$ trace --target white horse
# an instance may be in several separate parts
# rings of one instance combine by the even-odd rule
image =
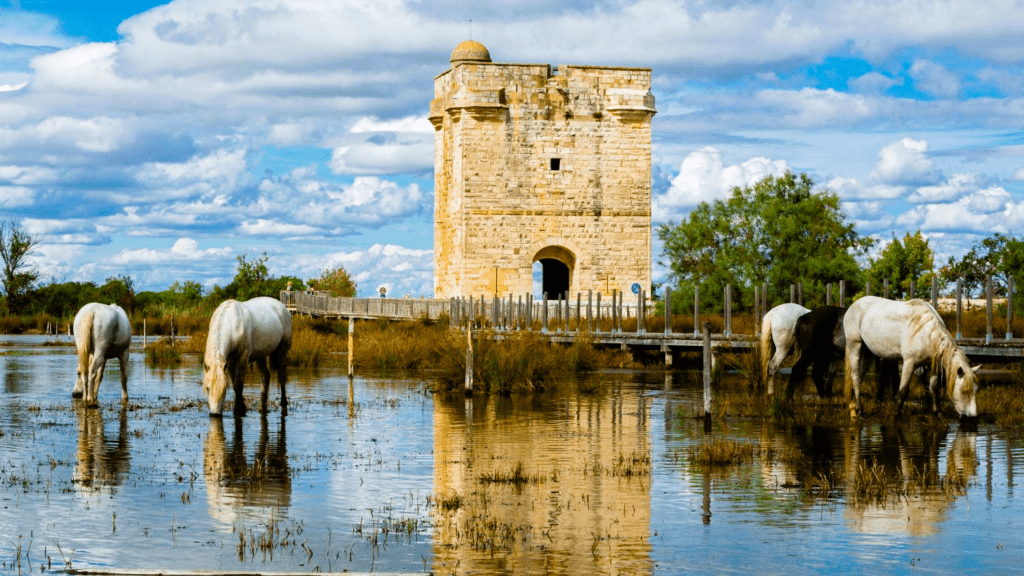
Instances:
[[[946,378],[947,393],[958,413],[971,418],[977,415],[976,394],[978,388],[975,373],[978,367],[972,368],[966,355],[955,342],[936,311],[924,300],[916,299],[906,302],[894,301],[866,295],[852,304],[843,319],[846,339],[846,382],[847,398],[852,387],[854,398],[850,403],[851,416],[857,416],[861,409],[859,388],[867,366],[865,350],[881,359],[903,359],[897,414],[901,409],[907,395],[913,371],[920,366],[929,376],[928,392],[932,400],[932,410],[937,413],[939,406],[937,391],[939,376]]]
[[[762,371],[767,387],[767,394],[772,395],[774,391],[774,379],[781,365],[790,355],[794,350],[796,342],[795,331],[797,319],[811,311],[800,305],[792,303],[785,303],[777,306],[768,311],[763,318],[760,339],[760,346],[762,357]],[[771,350],[773,343],[775,347],[774,355]]]
[[[249,362],[254,362],[260,370],[262,380],[261,413],[266,413],[270,378],[267,361],[276,373],[280,387],[282,416],[287,415],[286,380],[286,357],[291,345],[291,317],[285,306],[278,300],[266,297],[258,297],[245,302],[227,300],[216,309],[211,319],[204,358],[204,370],[203,387],[212,415],[220,415],[228,386],[234,389],[234,415],[244,417],[246,410],[243,394],[244,379]]]
[[[127,363],[131,338],[131,327],[127,316],[123,309],[115,304],[88,303],[80,309],[74,320],[74,332],[79,360],[76,381],[72,394],[73,398],[83,397],[87,406],[97,406],[98,390],[103,377],[106,361],[111,358],[118,358],[119,362],[123,401],[127,401]]]

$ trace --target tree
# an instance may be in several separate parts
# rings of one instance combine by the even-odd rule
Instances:
[[[728,199],[698,205],[679,225],[668,223],[658,227],[657,234],[664,244],[662,265],[668,265],[682,293],[677,302],[692,301],[693,287],[700,286],[703,307],[720,307],[724,285],[733,285],[735,303],[741,302],[741,294],[762,283],[768,283],[776,301],[788,298],[790,285],[801,281],[809,301],[824,300],[825,284],[845,280],[852,294],[861,280],[861,272],[854,256],[865,253],[874,241],[860,236],[842,211],[838,195],[828,191],[813,191],[813,181],[805,174],[787,173],[780,177],[768,176],[752,186],[733,188]]]
[[[333,269],[325,268],[318,279],[310,279],[308,282],[309,286],[317,290],[329,292],[332,297],[354,297],[356,293],[356,285],[342,265]]]
[[[129,275],[118,275],[106,278],[105,282],[99,289],[102,299],[107,303],[112,303],[116,304],[122,308],[129,314],[134,313],[135,293],[134,281]]]
[[[243,301],[260,296],[276,296],[271,288],[267,286],[269,278],[268,268],[266,264],[269,259],[265,251],[260,257],[250,260],[244,255],[237,256],[238,264],[235,277],[232,282],[226,289],[232,297]]]
[[[986,262],[978,253],[977,246],[968,251],[959,261],[950,256],[947,263],[940,271],[940,279],[947,284],[955,284],[957,280],[961,280],[961,288],[965,297],[970,298],[984,286]]]
[[[928,299],[930,295],[930,283],[933,276],[934,258],[929,243],[918,230],[913,236],[907,232],[902,242],[897,238],[893,237],[892,241],[885,247],[878,258],[872,260],[865,275],[875,288],[874,293],[879,295],[885,279],[889,279],[891,296],[897,299],[905,299],[909,293],[911,281],[915,282],[915,289],[912,297]]]
[[[39,277],[39,273],[27,262],[40,240],[24,231],[18,222],[12,220],[6,223],[0,222],[0,257],[3,261],[3,271],[2,284],[9,314],[16,315],[21,313],[25,303],[25,297]]]

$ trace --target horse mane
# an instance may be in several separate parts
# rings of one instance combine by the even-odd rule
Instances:
[[[958,364],[965,369],[970,369],[970,364],[962,350],[956,343],[954,339],[937,313],[925,300],[915,299],[906,303],[920,311],[911,322],[912,335],[922,332],[926,334],[933,347],[933,351],[930,368],[932,372],[945,380],[947,396],[952,397],[954,384],[956,380],[948,377],[955,372]]]

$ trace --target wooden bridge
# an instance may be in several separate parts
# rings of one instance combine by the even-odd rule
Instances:
[[[621,293],[613,293],[611,301],[601,302],[601,296],[578,294],[574,302],[570,299],[538,301],[530,296],[500,298],[402,299],[388,298],[335,298],[324,292],[303,292],[281,291],[280,299],[292,313],[311,317],[404,320],[439,320],[447,317],[455,326],[464,326],[470,318],[475,326],[491,328],[498,337],[516,330],[532,330],[555,342],[569,344],[585,333],[595,346],[665,353],[665,365],[671,365],[674,356],[686,352],[702,352],[703,334],[696,332],[683,333],[666,330],[647,330],[653,317],[646,294],[641,293],[627,303]],[[992,337],[991,298],[988,313],[988,335],[984,338],[957,338],[957,343],[974,362],[999,363],[1024,361],[1024,338],[1014,338],[1009,334],[1002,337]],[[726,290],[723,332],[711,334],[711,346],[717,352],[746,352],[754,347],[757,335],[732,334],[731,294]],[[758,303],[754,326],[759,326],[766,307]],[[663,326],[672,327],[671,313],[666,311]],[[699,310],[695,310],[693,326],[701,326]],[[671,293],[666,291],[665,298],[670,301]]]

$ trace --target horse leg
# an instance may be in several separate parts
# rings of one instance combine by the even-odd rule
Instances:
[[[244,360],[238,360],[232,371],[233,373],[232,381],[235,397],[233,412],[236,417],[244,417],[246,414],[246,407],[243,393],[245,376],[247,368],[247,362]]]
[[[859,390],[866,368],[865,364],[862,360],[862,342],[858,341],[847,341],[847,366],[846,368],[849,373],[849,381],[850,385],[846,391],[847,402],[851,413],[851,417],[855,418],[859,416],[861,409],[861,404]],[[852,401],[850,398],[851,392],[853,396]]]
[[[928,386],[929,392],[932,402],[932,412],[937,415],[939,413],[940,399],[938,393],[938,383],[939,375],[933,370],[929,375],[929,382]]]
[[[807,355],[801,355],[796,362],[791,370],[789,384],[786,390],[786,400],[792,400],[797,388],[803,386],[806,378],[806,373],[809,362]]]
[[[896,410],[897,415],[901,414],[902,407],[909,393],[910,382],[912,378],[915,367],[914,363],[908,360],[904,360],[901,374],[900,385],[898,391],[898,398]]]
[[[769,396],[774,394],[774,379],[781,365],[787,357],[789,349],[779,345],[776,349],[775,353],[769,363],[768,368],[767,389],[767,393]]]
[[[280,353],[279,355],[277,350],[270,357],[270,364],[272,369],[276,372],[280,390],[281,416],[287,416],[287,398],[286,394],[287,370],[286,353]]]
[[[122,393],[122,401],[127,403],[128,397],[127,389],[128,369],[128,360],[129,352],[127,348],[119,357],[119,363]]]
[[[85,398],[86,406],[98,406],[98,390],[102,381],[105,369],[106,357],[102,354],[98,352],[93,356],[90,368],[90,377],[86,387],[86,394]]]
[[[811,375],[820,398],[825,398],[831,395],[831,379],[833,374],[832,370],[833,362],[822,357],[818,357],[814,362],[812,368]]]
[[[267,366],[267,358],[261,358],[255,362],[260,372],[262,388],[261,393],[261,402],[260,413],[265,415],[268,411],[268,395],[270,379],[270,373]]]

